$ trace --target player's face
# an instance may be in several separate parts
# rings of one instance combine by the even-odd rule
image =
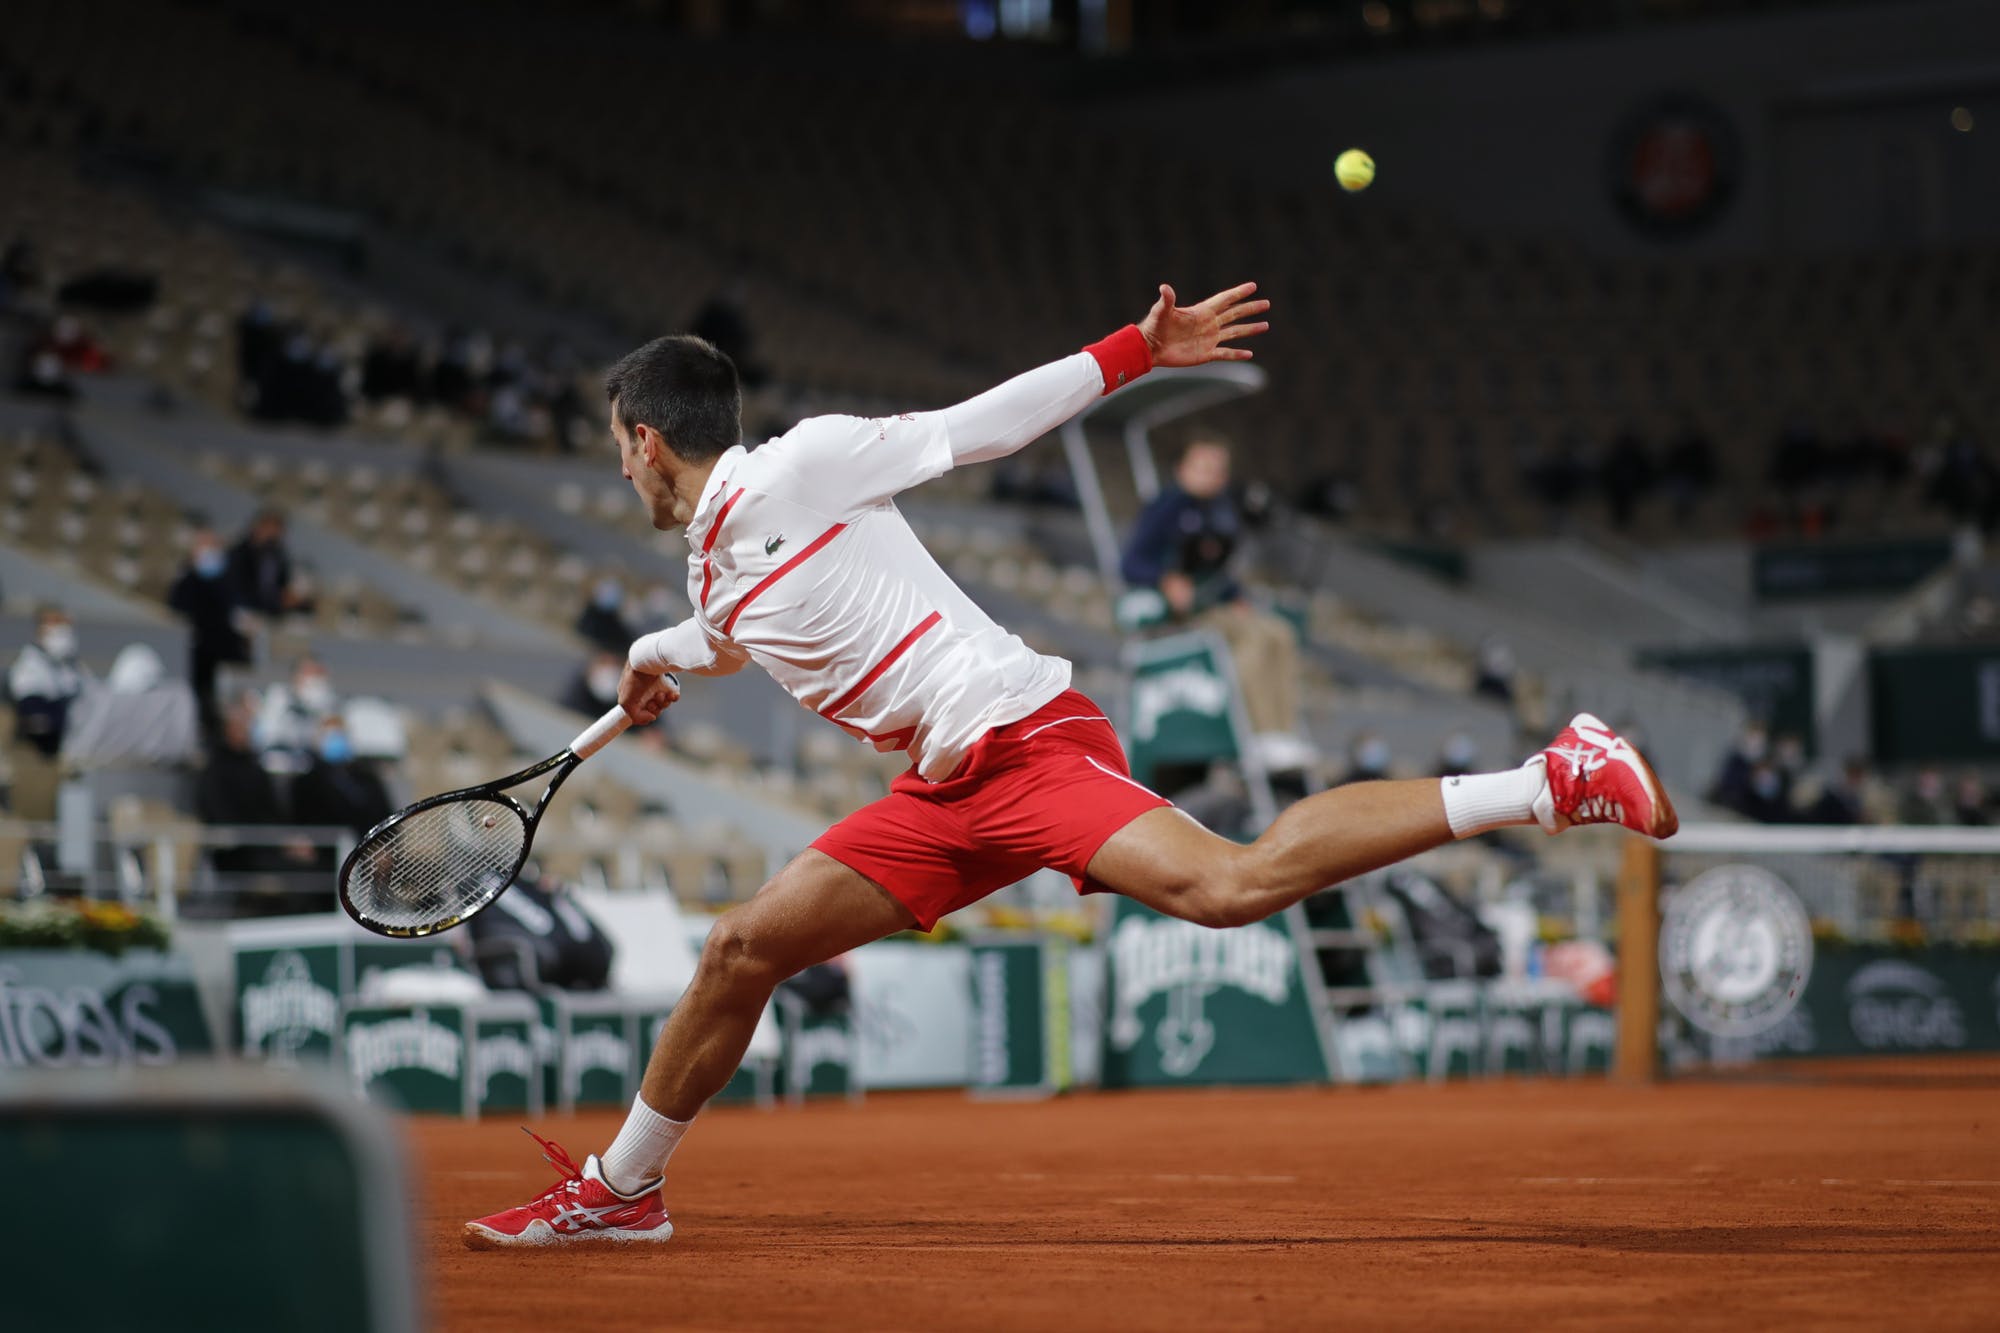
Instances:
[[[628,428],[613,410],[611,428],[620,452],[622,475],[630,482],[648,513],[649,519],[656,529],[667,530],[683,524],[675,521],[673,493],[665,478],[649,463],[643,437],[651,433],[642,427],[637,431]]]

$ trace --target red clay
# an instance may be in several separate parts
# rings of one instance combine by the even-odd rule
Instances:
[[[445,1330],[949,1329],[1490,1328],[1667,1329],[1729,1327],[1993,1329],[2000,1292],[2000,1059],[1782,1067],[1746,1077],[1631,1090],[1595,1081],[1478,1083],[1431,1087],[1081,1095],[1041,1104],[974,1103],[955,1093],[904,1094],[769,1113],[727,1107],[704,1115],[674,1163],[668,1200],[679,1234],[643,1252],[474,1253],[460,1248],[460,1221],[525,1199],[554,1178],[529,1139],[504,1122],[413,1121],[413,1149],[423,1182],[418,1216],[435,1326]],[[610,1140],[618,1118],[607,1112],[539,1125],[580,1156]]]

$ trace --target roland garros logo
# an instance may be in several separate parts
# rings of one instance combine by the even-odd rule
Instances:
[[[1809,919],[1798,897],[1783,880],[1768,871],[1749,865],[1728,865],[1703,872],[1668,898],[1658,953],[1663,985],[1670,1002],[1699,1030],[1721,1037],[1751,1037],[1778,1024],[1795,1008],[1812,966],[1813,944]]]

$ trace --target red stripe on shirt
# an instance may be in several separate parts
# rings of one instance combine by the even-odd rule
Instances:
[[[941,621],[941,613],[933,611],[901,640],[846,693],[833,703],[820,711],[824,717],[833,718],[854,702],[921,638]]]
[[[747,606],[771,586],[825,546],[847,526],[843,523],[832,526],[781,566],[755,585],[740,599],[723,624],[722,631],[724,635],[732,634],[735,623]]]
[[[712,583],[712,566],[708,556],[715,543],[728,512],[743,494],[745,488],[739,487],[722,505],[703,542],[703,581],[699,604],[705,610],[706,602]]]

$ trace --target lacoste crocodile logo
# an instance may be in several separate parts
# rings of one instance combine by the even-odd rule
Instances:
[[[773,554],[784,545],[785,541],[783,534],[778,534],[766,540],[764,547],[767,556]]]

